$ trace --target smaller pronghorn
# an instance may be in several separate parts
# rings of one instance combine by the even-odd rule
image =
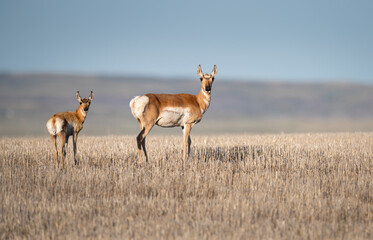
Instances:
[[[191,140],[190,137],[190,133],[192,126],[200,121],[210,104],[212,83],[217,72],[216,64],[210,74],[203,74],[200,64],[198,67],[197,73],[201,81],[201,86],[199,94],[195,95],[187,94],[147,94],[133,98],[129,104],[133,115],[140,125],[141,131],[137,137],[138,155],[139,160],[141,160],[141,149],[144,151],[147,162],[148,158],[145,146],[145,138],[155,124],[162,127],[175,127],[180,126],[184,133],[184,138],[183,159],[185,160],[188,155],[189,157]]]
[[[94,96],[92,90],[88,99],[80,97],[79,91],[77,91],[76,96],[77,100],[79,101],[80,105],[75,112],[63,112],[54,114],[47,122],[46,126],[53,142],[54,147],[55,151],[55,157],[59,166],[58,153],[56,140],[57,134],[61,140],[61,160],[64,167],[64,161],[66,154],[66,149],[68,142],[69,137],[72,136],[73,138],[74,164],[78,164],[78,161],[76,159],[76,144],[79,132],[82,130],[85,119],[90,106],[91,101]]]

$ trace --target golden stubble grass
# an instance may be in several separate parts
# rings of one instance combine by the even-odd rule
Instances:
[[[135,136],[79,137],[77,156],[80,160],[80,165],[74,167],[71,142],[67,154],[67,168],[62,170],[56,167],[52,146],[49,137],[2,138],[0,144],[0,239],[88,239],[241,239],[371,239],[373,235],[373,133],[330,133],[326,134],[304,134],[192,136],[192,149],[190,161],[182,162],[182,136],[149,136],[147,140],[149,163],[137,162]]]

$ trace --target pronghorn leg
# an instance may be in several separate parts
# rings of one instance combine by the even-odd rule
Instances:
[[[142,141],[142,149],[143,149],[146,160],[147,163],[148,161],[148,155],[147,154],[145,145],[146,137],[144,137]]]
[[[191,141],[190,137],[191,125],[192,124],[185,124],[183,128],[182,127],[184,134],[184,140],[183,157],[184,162],[188,156],[189,157]]]
[[[141,119],[136,118],[136,119],[138,122],[140,126],[141,131],[140,132],[136,139],[137,140],[138,152],[138,158],[140,162],[141,159],[141,137],[144,131],[143,126],[142,128],[142,124],[140,120]]]
[[[56,139],[56,135],[50,135],[52,140],[55,152],[55,156],[58,166],[59,164],[58,153]]]
[[[69,140],[69,136],[65,135],[65,160],[66,158],[67,152]]]
[[[78,136],[78,133],[74,133],[73,138],[73,143],[74,159],[74,164],[76,165],[80,164],[79,163],[76,158],[76,153],[77,149],[76,145]]]
[[[61,160],[64,168],[65,164],[66,148],[65,144],[66,140],[66,134],[64,132],[60,132],[59,135],[59,136],[61,140]]]
[[[142,129],[138,136],[136,137],[138,150],[138,160],[141,161],[141,157],[142,151],[141,153],[142,140],[142,136],[144,132],[145,129]]]
[[[190,153],[191,139],[189,134],[188,139],[188,159],[190,154]]]
[[[146,158],[147,163],[148,162],[148,158],[145,145],[145,139],[148,133],[149,133],[153,126],[153,124],[147,124],[149,125],[145,125],[145,126],[141,131],[137,137],[138,153],[139,161],[141,161],[141,146],[143,150]]]

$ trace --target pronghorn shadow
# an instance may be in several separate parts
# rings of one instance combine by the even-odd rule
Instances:
[[[252,145],[250,146],[242,146],[220,147],[204,147],[196,149],[193,154],[193,158],[204,161],[212,161],[231,162],[244,161],[255,160],[259,158],[262,158],[267,155],[272,155],[273,151],[266,146],[256,145]]]

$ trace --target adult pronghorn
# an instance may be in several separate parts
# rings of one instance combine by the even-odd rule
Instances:
[[[217,68],[215,64],[211,74],[203,74],[200,64],[197,71],[201,81],[201,88],[199,94],[195,95],[187,94],[146,94],[141,96],[137,96],[131,100],[129,105],[133,115],[140,125],[141,131],[137,137],[138,155],[139,160],[141,160],[141,148],[143,149],[147,162],[148,158],[145,146],[145,138],[155,124],[162,127],[174,127],[181,126],[184,133],[184,138],[183,159],[185,160],[187,155],[189,156],[191,140],[190,139],[190,133],[192,126],[200,121],[204,113],[208,108],[210,104],[211,94],[211,89],[214,77],[217,73]]]
[[[78,162],[76,159],[76,145],[78,134],[82,130],[85,119],[90,106],[91,101],[94,96],[92,90],[88,99],[80,97],[79,91],[77,91],[76,96],[77,100],[79,101],[80,105],[75,112],[63,112],[54,114],[47,122],[46,126],[53,142],[54,147],[55,151],[55,157],[59,166],[58,154],[56,140],[57,134],[61,140],[61,159],[64,167],[64,159],[66,155],[66,149],[68,142],[69,137],[73,135],[73,142],[74,160],[75,166]]]

